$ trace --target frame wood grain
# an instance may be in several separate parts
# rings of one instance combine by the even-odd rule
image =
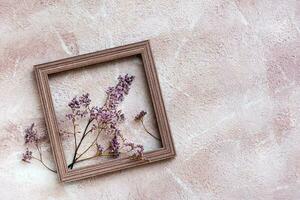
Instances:
[[[90,177],[120,170],[146,164],[162,160],[171,158],[175,156],[175,150],[164,105],[156,70],[149,41],[140,42],[91,53],[42,64],[36,65],[34,67],[39,94],[42,105],[49,137],[58,173],[59,180],[65,182],[78,180]],[[59,133],[58,125],[52,100],[49,84],[49,75],[52,74],[83,67],[129,57],[136,55],[140,55],[142,59],[148,85],[160,136],[161,136],[162,148],[149,152],[145,153],[146,160],[133,160],[129,158],[120,158],[102,163],[97,164],[82,168],[69,170],[67,165],[63,151],[62,142]]]

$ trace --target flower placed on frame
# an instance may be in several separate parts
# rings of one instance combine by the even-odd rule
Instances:
[[[99,156],[101,156],[104,150],[103,146],[97,143],[96,142],[97,151],[96,155]]]
[[[135,150],[132,156],[131,157],[131,158],[141,160],[139,159],[144,159],[144,149],[143,145],[136,145],[134,150]]]
[[[123,147],[120,142],[124,142],[126,140],[122,135],[119,130],[118,125],[125,120],[125,114],[120,110],[118,110],[118,106],[124,99],[126,95],[128,95],[131,86],[134,79],[134,77],[127,74],[124,76],[118,76],[118,82],[114,87],[109,87],[106,91],[107,97],[106,101],[102,107],[96,106],[91,107],[91,109],[85,109],[90,107],[91,100],[89,99],[89,95],[83,95],[78,98],[73,98],[69,105],[72,111],[72,115],[68,118],[74,119],[73,124],[79,124],[76,120],[82,119],[88,117],[86,126],[81,134],[82,135],[77,144],[75,129],[75,125],[74,128],[75,150],[71,164],[68,165],[68,168],[73,169],[74,164],[90,159],[94,158],[95,156],[84,158],[84,155],[89,151],[91,147],[96,145],[97,149],[96,156],[110,156],[113,158],[118,158],[122,152]],[[99,135],[104,132],[106,136],[110,138],[109,141],[108,148],[104,151],[102,145],[99,145],[98,141]],[[93,142],[84,150],[81,145],[83,140],[92,132],[96,133],[95,134]],[[83,110],[89,112],[81,118],[73,117],[77,110]],[[80,150],[83,153],[79,153]]]
[[[83,94],[79,97],[75,96],[68,104],[68,106],[72,111],[66,115],[66,118],[72,122],[73,128],[72,132],[66,130],[65,132],[71,133],[74,137],[74,153],[72,161],[68,166],[71,170],[75,164],[81,162],[97,157],[106,156],[114,158],[118,158],[121,153],[127,153],[131,159],[144,159],[144,148],[141,144],[128,143],[118,127],[119,123],[123,122],[125,119],[124,113],[120,110],[117,109],[119,104],[123,101],[126,95],[128,95],[130,88],[135,77],[127,74],[124,76],[118,76],[118,83],[113,87],[109,87],[106,92],[107,96],[107,99],[102,107],[94,106],[90,108],[91,100],[88,93]],[[50,168],[42,161],[42,153],[39,146],[39,140],[37,136],[37,132],[34,128],[34,124],[32,124],[30,128],[26,129],[25,143],[34,143],[39,153],[40,157],[38,158],[34,157],[32,151],[27,150],[23,156],[23,161],[29,162],[29,160],[33,158],[40,161],[46,168],[54,172],[56,172]],[[103,145],[98,143],[99,135],[103,133],[110,139],[105,150]],[[90,145],[84,148],[82,146],[83,141],[87,138],[88,134],[94,137]],[[93,147],[96,147],[96,153],[90,157],[85,157],[86,153]],[[79,120],[88,120],[84,128],[80,129],[79,124]],[[144,110],[139,114],[139,118],[142,122],[143,117],[147,114]]]
[[[110,143],[110,147],[109,148],[110,152],[113,156],[115,158],[119,157],[120,153],[119,151],[120,147],[120,142],[119,144],[117,137],[117,133],[113,138]]]
[[[22,161],[30,163],[29,159],[30,161],[32,158],[32,151],[28,151],[30,150],[27,148],[25,153],[23,153]]]
[[[146,133],[147,133],[152,137],[157,140],[160,141],[161,139],[153,134],[149,131],[148,130],[145,125],[144,122],[144,117],[147,113],[147,112],[143,110],[139,112],[135,117],[135,121],[140,122],[141,122],[142,125]]]
[[[138,160],[144,159],[144,149],[143,145],[137,144],[137,145],[132,142],[128,142],[124,143],[124,146],[128,148],[128,153],[132,154],[130,156],[131,159]]]

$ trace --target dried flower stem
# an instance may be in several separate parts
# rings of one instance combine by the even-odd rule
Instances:
[[[73,126],[73,133],[74,137],[75,149],[77,148],[77,143],[76,130],[75,120],[72,120]]]
[[[71,170],[72,169],[74,164],[75,164],[76,160],[77,153],[79,149],[79,148],[81,145],[83,140],[86,136],[88,133],[92,131],[92,130],[91,128],[88,132],[87,130],[89,126],[93,120],[91,119],[90,119],[87,124],[84,131],[82,136],[80,140],[76,149],[75,150],[72,162],[69,166]]]
[[[161,139],[154,135],[149,131],[148,130],[145,126],[143,120],[143,118],[140,120],[143,127],[146,132],[155,139],[159,141],[161,141]]]
[[[98,132],[98,133],[95,139],[94,140],[87,149],[78,156],[75,160],[75,162],[82,156],[94,145],[96,144],[94,143],[96,143],[99,136],[102,130],[101,128]]]
[[[32,157],[32,158],[39,161],[39,163],[40,161],[42,165],[50,171],[56,173],[57,173],[57,171],[52,169],[46,165],[43,161],[43,160],[40,159],[33,156]]]
[[[54,170],[47,166],[43,161],[42,154],[39,146],[37,142],[36,141],[35,145],[39,153],[39,158],[37,158],[33,156],[32,157],[32,158],[37,160],[41,162],[45,168],[46,168],[51,171],[55,173],[57,173],[56,170]]]

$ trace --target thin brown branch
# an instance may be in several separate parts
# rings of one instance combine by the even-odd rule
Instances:
[[[47,169],[52,172],[57,173],[57,171],[52,169],[45,164],[42,159],[37,158],[33,156],[32,158],[39,161],[39,163],[40,161],[42,165]]]
[[[147,129],[144,124],[143,119],[140,120],[144,129],[148,134],[154,138],[159,141],[160,141],[162,140],[158,137],[154,135],[149,131]]]
[[[75,149],[77,148],[77,143],[76,130],[75,120],[76,119],[72,120],[73,126],[73,133],[74,137]]]
[[[74,155],[72,161],[72,163],[68,166],[72,169],[74,164],[75,164],[77,153],[79,149],[79,148],[81,145],[83,140],[86,136],[88,133],[92,131],[92,130],[91,128],[88,132],[87,130],[89,126],[93,120],[89,119],[89,120],[86,126],[81,138],[77,147],[75,150]]]
[[[80,154],[75,160],[75,162],[82,156],[96,143],[99,136],[102,130],[101,128],[99,131],[98,129],[98,133],[96,137],[92,143],[90,145],[85,151],[82,151],[84,152]]]

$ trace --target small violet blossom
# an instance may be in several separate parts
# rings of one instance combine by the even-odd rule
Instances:
[[[110,148],[109,146],[110,151],[113,155],[114,159],[115,158],[119,157],[120,153],[119,151],[120,147],[120,143],[118,142],[117,135],[115,135],[111,141],[110,144]]]
[[[66,117],[67,119],[72,120],[74,121],[76,117],[81,117],[79,118],[85,117],[88,113],[88,108],[90,104],[91,100],[89,97],[89,93],[85,93],[87,94],[83,94],[78,98],[79,97],[74,97],[68,104],[72,111],[72,113],[67,114]]]
[[[135,116],[135,120],[138,121],[142,119],[143,119],[143,117],[148,113],[146,111],[142,110],[140,113]]]
[[[32,151],[28,151],[30,150],[27,148],[25,153],[23,153],[23,156],[22,161],[27,162],[31,162],[29,160],[33,159],[32,158]]]
[[[97,143],[96,145],[97,149],[97,154],[100,155],[102,154],[104,150],[103,146]]]
[[[35,124],[33,122],[30,127],[25,129],[25,144],[30,143],[37,143],[38,139],[37,132],[34,128]]]
[[[129,148],[129,150],[127,151],[131,152],[131,156],[129,156],[133,159],[138,159],[136,160],[143,159],[144,157],[144,149],[143,145],[137,144],[136,146],[134,143],[130,142],[126,142],[125,144],[124,142],[124,146]]]
[[[119,82],[118,83],[115,87],[109,87],[107,91],[106,92],[108,96],[106,107],[114,109],[116,108],[116,106],[124,100],[124,96],[128,94],[130,87],[135,77],[133,76],[129,76],[127,73],[124,77],[120,76],[118,78]]]
[[[90,105],[91,99],[89,97],[89,93],[85,93],[87,94],[83,94],[83,95],[79,97],[79,101],[80,105],[82,105],[84,107],[88,107]]]

